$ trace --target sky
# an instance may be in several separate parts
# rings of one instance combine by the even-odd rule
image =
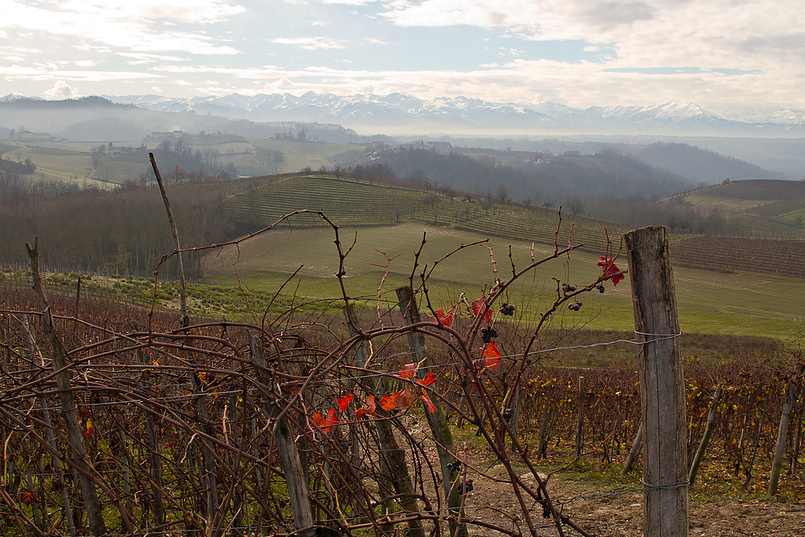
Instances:
[[[805,0],[123,0],[0,0],[0,96],[12,93],[54,99],[86,96],[155,94],[170,97],[273,93],[388,94],[398,92],[425,99],[459,96],[526,105],[552,102],[580,108],[592,106],[647,106],[666,102],[693,103],[722,116],[774,110],[805,110]]]

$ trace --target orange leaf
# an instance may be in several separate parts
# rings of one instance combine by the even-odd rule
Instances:
[[[603,267],[604,279],[612,279],[613,285],[617,285],[620,280],[624,279],[624,276],[621,270],[614,264],[614,260],[610,259],[606,257],[602,256],[600,261],[596,265]]]
[[[399,377],[405,379],[411,379],[415,376],[417,369],[417,364],[415,363],[404,364],[400,372]]]
[[[491,322],[492,314],[491,310],[489,308],[485,303],[483,297],[473,301],[472,306],[473,314],[478,317],[479,313],[483,313],[484,320],[487,324]]]
[[[360,419],[363,415],[367,414],[367,408],[363,407],[361,407],[355,412],[356,419]]]
[[[311,418],[316,425],[321,428],[323,433],[328,434],[332,426],[338,425],[337,412],[335,409],[330,409],[326,418],[322,417],[322,415],[318,412],[314,413]]]
[[[351,393],[339,399],[338,400],[338,406],[340,410],[345,411],[347,408],[350,402],[353,398],[354,394]]]
[[[421,394],[422,400],[425,405],[426,409],[431,413],[437,412],[437,409],[433,402],[430,398],[426,392],[424,388],[421,388]]]
[[[493,371],[497,370],[502,362],[501,358],[501,354],[496,347],[494,340],[488,343],[485,348],[482,357],[484,358],[485,368],[489,369]]]
[[[436,378],[434,374],[432,373],[428,373],[425,377],[424,379],[415,381],[419,384],[423,386],[429,386],[435,382]]]
[[[396,399],[399,392],[389,395],[383,396],[380,401],[382,410],[389,411],[395,407],[396,403]]]
[[[443,324],[448,327],[451,325],[452,317],[452,310],[445,313],[442,307],[434,311],[438,320]]]
[[[374,414],[376,411],[376,399],[374,395],[369,395],[366,400],[367,406],[367,412],[370,414]]]

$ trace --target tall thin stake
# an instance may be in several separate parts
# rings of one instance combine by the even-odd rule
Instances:
[[[623,236],[628,249],[628,259],[637,337],[644,342],[639,357],[642,415],[644,430],[644,511],[643,534],[647,537],[678,537],[688,535],[687,433],[683,367],[679,342],[680,333],[666,227],[655,226],[633,230]]]
[[[153,153],[149,153],[150,159],[160,190],[166,210],[174,240],[177,256],[178,274],[180,285],[180,300],[181,322],[182,327],[188,326],[189,322],[186,306],[186,294],[183,261],[178,233],[175,221],[168,196]]]

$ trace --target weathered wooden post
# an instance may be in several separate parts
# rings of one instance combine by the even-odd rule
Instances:
[[[549,385],[543,397],[543,411],[541,421],[539,441],[539,459],[547,459],[548,434],[549,434],[548,428],[551,411],[551,401],[553,393],[553,387]]]
[[[703,457],[713,432],[720,402],[722,392],[722,388],[719,386],[713,396],[711,406],[706,421],[705,430],[703,436],[690,467],[688,478],[689,484],[692,486],[695,480],[699,466]]]
[[[639,453],[642,447],[643,428],[642,421],[637,432],[622,470],[622,474],[627,474],[631,471]]]
[[[161,464],[161,460],[157,438],[154,416],[151,411],[145,410],[145,420],[147,435],[147,443],[151,467],[151,483],[152,494],[151,503],[153,511],[155,524],[158,526],[164,524],[165,520],[165,512],[162,499],[162,489],[163,485]],[[145,364],[145,358],[142,349],[137,349],[136,356],[139,364]],[[141,388],[146,384],[140,381]],[[123,436],[120,441],[124,441]]]
[[[379,419],[374,422],[381,447],[381,469],[387,476],[395,493],[400,496],[400,503],[406,512],[415,513],[419,510],[415,496],[415,488],[412,483],[405,457],[405,451],[399,447],[390,421],[386,419]],[[374,379],[369,379],[368,383],[376,393],[382,393],[388,390],[388,382],[386,377],[379,376]],[[414,518],[408,522],[408,537],[423,537],[424,533],[420,520]],[[350,303],[349,307],[344,306],[344,314],[347,321],[347,325],[351,338],[357,334],[353,325],[349,323],[350,318],[355,319],[356,315],[354,305]],[[361,369],[366,367],[367,359],[363,345],[357,345],[355,351],[355,366]],[[389,534],[393,533],[393,527],[389,524],[383,524],[381,531]],[[389,513],[387,507],[384,519],[388,520]]]
[[[61,404],[61,413],[66,427],[73,466],[78,470],[78,476],[83,501],[92,534],[97,537],[106,533],[101,504],[92,478],[95,474],[87,452],[82,429],[79,422],[77,405],[68,367],[72,360],[55,331],[49,302],[45,294],[39,270],[38,255],[38,239],[33,247],[27,242],[26,247],[30,260],[34,288],[44,308],[43,315],[43,326],[51,348],[52,366]],[[122,518],[127,516],[121,511]]]
[[[644,437],[644,511],[643,534],[647,537],[679,537],[688,535],[687,433],[683,367],[678,338],[680,334],[666,227],[653,226],[630,231],[624,237],[626,245],[635,319],[635,327],[638,340],[643,342],[639,356],[639,369]]]
[[[467,533],[466,525],[460,522],[462,515],[462,503],[461,487],[457,486],[458,472],[451,468],[455,458],[450,454],[454,451],[452,434],[445,415],[438,401],[433,401],[436,411],[425,413],[428,422],[435,441],[442,471],[444,491],[446,497],[449,515],[448,522],[451,536],[460,537],[465,537]],[[396,289],[400,309],[405,321],[405,326],[420,322],[420,317],[414,296],[410,287],[401,287]],[[417,374],[423,377],[428,364],[424,337],[420,332],[408,331],[409,345],[414,361],[422,365]]]
[[[48,442],[51,448],[52,461],[54,472],[54,485],[60,492],[62,500],[62,507],[65,519],[67,523],[70,537],[76,537],[76,530],[73,518],[71,504],[68,491],[65,483],[63,466],[61,460],[57,454],[59,453],[46,396],[40,395],[39,399]],[[35,354],[37,354],[35,340],[27,315],[23,315],[22,322],[24,329],[24,335],[28,348],[30,358],[33,361]],[[42,369],[45,365],[44,357],[40,356]]]
[[[583,449],[584,423],[585,415],[585,400],[584,377],[580,376],[578,379],[577,394],[577,416],[575,434],[575,452],[577,459],[581,456]]]
[[[308,484],[297,447],[294,441],[294,433],[286,417],[278,416],[281,409],[264,394],[261,394],[266,415],[269,420],[275,420],[273,433],[277,451],[286,482],[292,512],[298,535],[302,537],[312,537],[315,532],[313,526],[314,522],[309,493]],[[268,372],[260,341],[250,333],[248,335],[251,358],[257,377],[263,385],[268,386],[272,385],[272,381]]]
[[[787,387],[786,399],[784,403],[778,433],[770,478],[768,488],[768,494],[775,495],[778,491],[779,479],[785,452],[785,448],[792,409],[795,401],[797,388],[796,379],[805,372],[805,364],[800,364],[797,369],[795,377],[790,380]]]

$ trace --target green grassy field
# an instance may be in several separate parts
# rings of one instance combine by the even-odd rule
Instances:
[[[805,280],[744,273],[721,273],[675,267],[675,277],[680,323],[683,332],[764,336],[789,339],[802,334],[805,311]],[[340,289],[336,276],[338,258],[331,229],[300,229],[293,231],[272,231],[241,244],[238,249],[229,248],[205,258],[205,273],[209,281],[226,285],[238,285],[258,291],[276,291],[293,271],[301,268],[297,276],[284,290],[313,298],[339,297]],[[407,283],[411,273],[414,254],[419,247],[424,230],[427,239],[414,282],[418,284],[421,270],[457,247],[483,237],[465,231],[430,228],[417,223],[407,223],[400,226],[341,229],[341,240],[347,248],[358,233],[355,247],[346,260],[345,290],[352,297],[363,297],[368,306],[376,299],[387,259],[381,252],[395,258],[389,265],[389,273],[383,286],[380,299],[394,301],[394,287]],[[582,285],[593,281],[601,270],[596,264],[600,256],[575,251],[570,259],[563,257],[539,267],[512,287],[507,301],[518,306],[516,320],[529,323],[556,298],[556,280]],[[460,252],[437,267],[428,286],[435,307],[446,306],[463,292],[471,302],[493,283],[494,278],[489,251],[481,246],[474,246]],[[582,297],[583,308],[578,312],[561,309],[554,317],[554,325],[573,328],[630,330],[634,329],[630,289],[628,278],[615,287],[607,283],[604,295],[595,291]],[[487,245],[492,247],[500,278],[510,276],[509,247],[516,267],[524,267],[530,260],[531,244],[491,237]],[[545,245],[535,245],[536,258],[548,256],[554,249]],[[624,269],[627,263],[624,256],[620,265]]]
[[[805,185],[802,181],[744,180],[705,188],[678,196],[686,203],[701,210],[717,210],[722,217],[728,218],[735,233],[757,236],[780,237],[805,237]]]
[[[312,174],[257,181],[251,184],[250,188],[230,197],[226,205],[239,218],[256,225],[268,225],[283,215],[302,208],[321,210],[340,225],[364,226],[391,225],[408,221],[416,221],[423,224],[526,241],[534,241],[551,244],[556,240],[565,246],[572,237],[573,245],[581,245],[590,252],[603,252],[606,247],[605,228],[616,244],[626,228],[613,222],[606,222],[565,213],[560,234],[556,234],[559,218],[556,211],[540,208],[528,208],[515,204],[502,204],[475,198],[451,198],[420,190],[354,180],[345,176],[337,177]],[[301,227],[322,226],[322,221],[314,216],[296,218],[291,225]]]
[[[29,157],[36,166],[36,172],[30,177],[51,180],[73,182],[98,188],[111,188],[128,180],[134,180],[150,166],[147,160],[138,163],[120,161],[113,156],[104,160],[103,165],[96,170],[91,169],[90,151],[103,142],[42,141],[38,142],[15,142],[4,146],[3,157],[13,160],[24,160]],[[306,167],[316,170],[322,167],[332,168],[339,154],[363,148],[359,145],[249,139],[244,139],[215,144],[193,145],[191,149],[201,151],[212,150],[219,154],[219,162],[223,165],[231,162],[241,173],[259,175],[256,165],[255,150],[261,148],[283,151],[285,160],[280,169],[279,173],[294,172]],[[118,147],[139,147],[144,143],[149,150],[155,149],[161,140],[115,142]]]
[[[58,181],[79,184],[82,188],[89,187],[101,189],[111,189],[116,187],[126,179],[134,179],[146,169],[147,163],[118,162],[112,159],[105,159],[97,169],[92,168],[90,153],[92,147],[99,145],[90,143],[58,142],[20,144],[3,153],[4,158],[24,160],[29,157],[36,166],[35,172],[28,177],[37,179],[41,178],[47,181]],[[132,145],[122,143],[118,145]]]

